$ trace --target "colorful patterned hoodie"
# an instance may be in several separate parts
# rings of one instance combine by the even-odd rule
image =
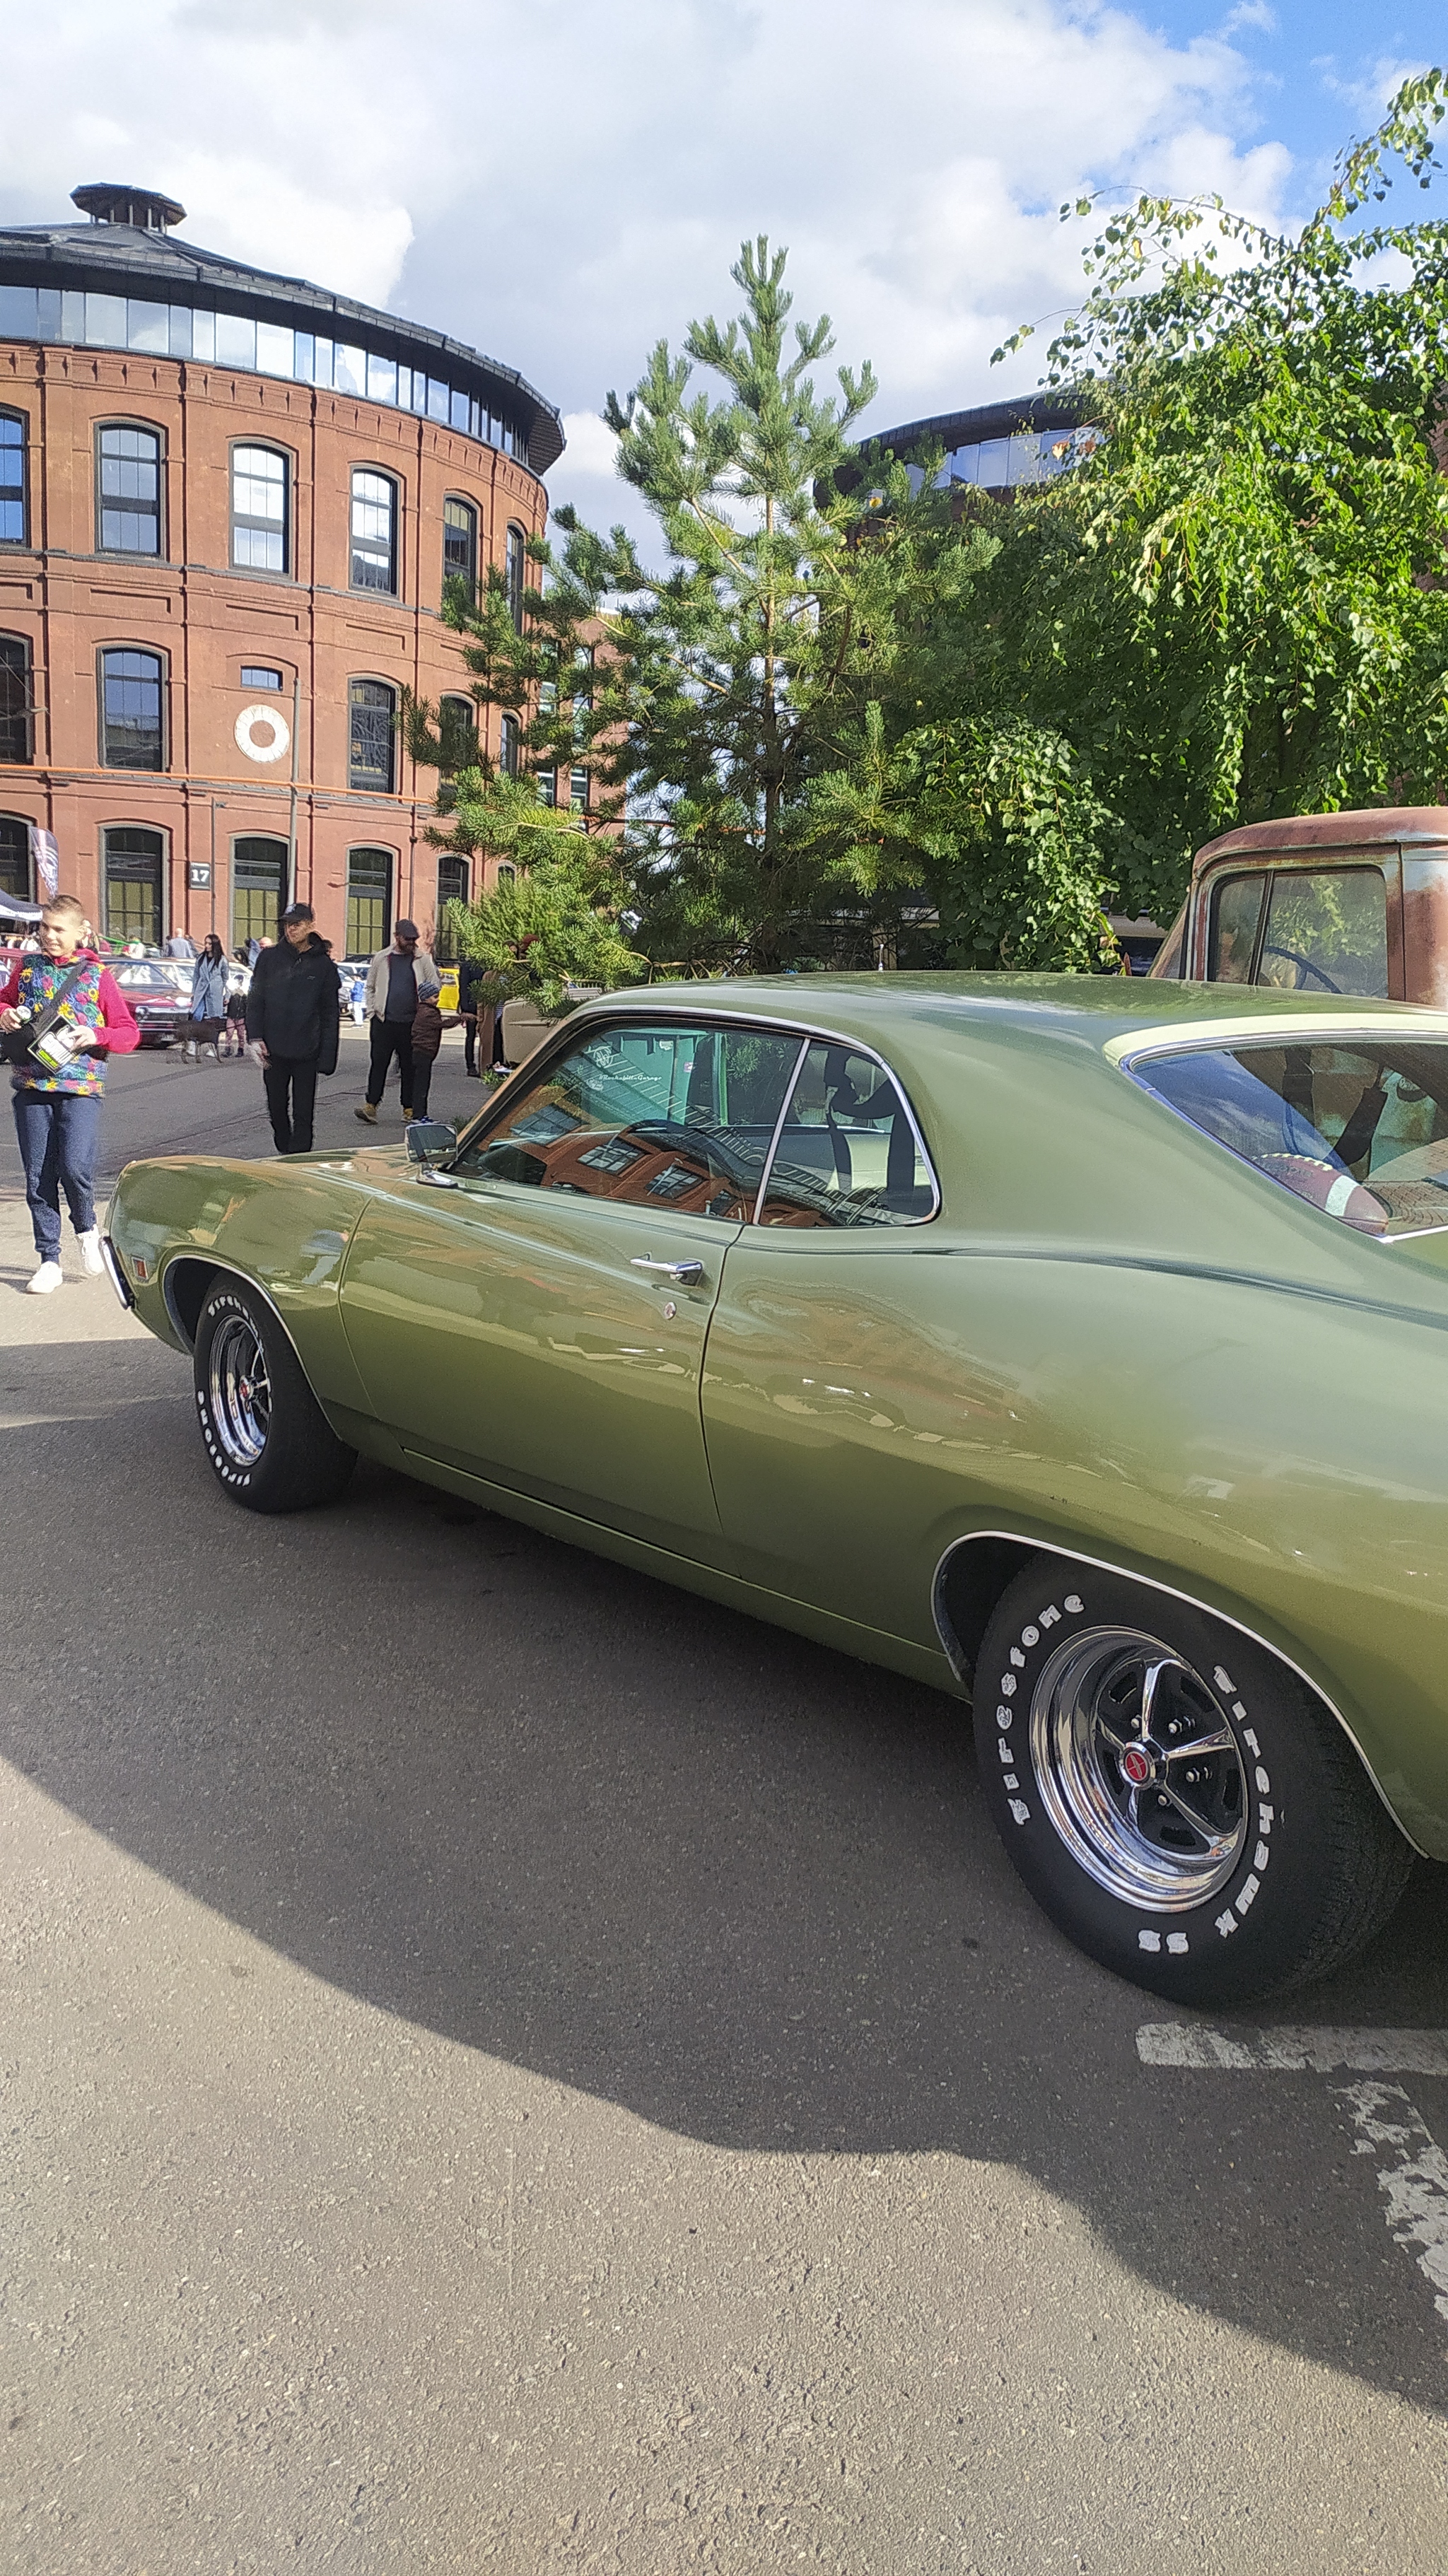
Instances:
[[[96,958],[83,951],[67,962],[29,955],[21,971],[13,1005],[30,1016],[40,1012],[55,996],[77,963],[85,970],[63,1007],[61,1018],[106,1030],[105,1050],[87,1049],[53,1072],[33,1060],[13,1068],[14,1087],[44,1094],[97,1094],[102,1091],[108,1055],[135,1050],[141,1033],[109,970]]]

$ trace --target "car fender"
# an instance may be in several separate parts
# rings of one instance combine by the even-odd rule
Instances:
[[[138,1315],[157,1336],[189,1352],[208,1279],[223,1269],[259,1288],[284,1327],[310,1385],[324,1408],[365,1415],[371,1411],[341,1326],[338,1291],[347,1248],[370,1191],[365,1183],[324,1166],[278,1165],[179,1157],[133,1163],[121,1174],[110,1204],[107,1231],[135,1295]]]

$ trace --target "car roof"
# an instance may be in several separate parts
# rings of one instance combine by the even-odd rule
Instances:
[[[1374,809],[1289,817],[1242,826],[1210,842],[1197,852],[1195,866],[1200,869],[1229,857],[1258,858],[1275,854],[1336,853],[1402,846],[1448,845],[1448,807],[1440,806]]]
[[[1266,988],[1178,983],[1112,975],[854,974],[811,974],[680,982],[617,991],[585,1006],[586,1016],[688,1011],[779,1021],[880,1045],[894,1032],[916,1045],[995,1031],[1082,1044],[1116,1055],[1151,1039],[1238,1039],[1274,1021],[1316,1022],[1321,1029],[1386,1020],[1448,1041],[1448,1016],[1384,1000],[1288,993]]]

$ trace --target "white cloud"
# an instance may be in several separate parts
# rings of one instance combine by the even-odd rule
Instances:
[[[1079,293],[1079,227],[1059,225],[1056,207],[1084,186],[1215,189],[1262,214],[1279,211],[1290,169],[1280,144],[1240,145],[1249,116],[1243,62],[1220,37],[1176,46],[1122,8],[1065,0],[831,0],[599,0],[304,0],[127,0],[55,0],[7,28],[7,161],[0,220],[55,219],[78,180],[114,177],[173,190],[188,206],[191,239],[410,313],[517,365],[574,419],[575,445],[553,482],[596,515],[621,514],[598,410],[607,387],[628,388],[652,342],[703,310],[733,310],[728,268],[746,232],[788,243],[798,313],[832,312],[841,359],[872,357],[884,388],[871,420],[881,425],[1021,388],[1039,371],[1034,354],[992,375],[988,353],[1017,321],[1067,309]]]

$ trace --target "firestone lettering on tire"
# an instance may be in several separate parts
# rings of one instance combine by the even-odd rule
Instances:
[[[203,1439],[213,1468],[222,1483],[238,1491],[249,1490],[252,1480],[252,1470],[238,1468],[225,1456],[216,1439],[206,1398],[201,1390],[196,1389],[196,1398]],[[211,1299],[213,1314],[226,1307],[247,1316],[248,1310],[240,1299],[229,1293]]]

